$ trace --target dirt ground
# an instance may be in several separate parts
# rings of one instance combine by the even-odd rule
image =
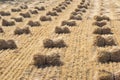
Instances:
[[[96,27],[96,26],[92,25],[94,21],[95,23],[94,16],[96,15],[100,15],[101,11],[101,9],[104,9],[102,13],[110,18],[111,20],[108,25],[108,26],[112,31],[112,32],[118,47],[120,44],[120,21],[119,23],[120,17],[120,1],[118,0],[85,0],[86,2],[89,1],[90,5],[86,11],[82,16],[82,20],[76,20],[74,21],[78,24],[72,27],[70,25],[69,28],[71,32],[68,34],[55,34],[54,30],[56,26],[61,26],[61,22],[65,20],[68,20],[72,12],[75,10],[82,0],[74,0],[68,4],[68,5],[65,10],[61,10],[63,11],[57,14],[59,15],[57,16],[52,17],[52,21],[46,21],[44,22],[40,21],[40,17],[46,15],[47,12],[50,11],[61,3],[65,1],[66,0],[44,0],[42,1],[38,0],[32,1],[25,4],[28,6],[28,9],[23,9],[19,12],[11,12],[11,8],[16,8],[23,4],[24,4],[24,2],[20,3],[21,2],[13,3],[2,3],[0,6],[0,11],[8,11],[12,14],[9,16],[3,16],[0,20],[0,25],[3,29],[5,33],[0,33],[0,38],[6,40],[13,39],[16,43],[18,47],[17,49],[13,49],[13,50],[9,49],[5,50],[0,50],[0,80],[94,80],[93,77],[94,76],[96,71],[101,70],[103,69],[113,73],[117,71],[119,71],[120,66],[120,62],[112,62],[103,64],[97,61],[93,60],[94,56],[96,53],[97,47],[93,46],[94,42],[94,37],[97,35],[93,34],[93,32]],[[50,52],[53,51],[59,51],[61,60],[64,64],[61,66],[49,66],[42,68],[37,68],[37,67],[33,65],[33,56],[37,53],[43,54],[44,55]],[[38,11],[38,14],[31,14],[31,18],[23,18],[23,22],[15,22],[15,25],[6,27],[7,26],[2,26],[2,19],[4,19],[11,20],[11,17],[15,17],[19,16],[19,13],[23,13],[28,11],[34,9],[35,6],[44,6],[46,10],[40,11]],[[67,45],[67,47],[61,48],[44,48],[43,45],[43,40],[47,38],[53,39],[58,37],[62,37],[62,38],[65,42]],[[20,27],[22,28],[26,26],[29,20],[38,21],[40,22],[41,26],[37,27],[29,27],[31,31],[32,34],[30,34],[14,35],[14,31],[16,27]],[[103,47],[107,49],[110,48],[110,50],[112,46],[108,47]]]

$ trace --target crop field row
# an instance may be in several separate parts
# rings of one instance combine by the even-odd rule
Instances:
[[[120,27],[119,29],[120,23],[119,24],[120,16],[120,0],[110,0],[112,1],[106,0],[47,0],[43,1],[39,0],[33,0],[29,2],[19,1],[21,2],[8,2],[0,4],[0,80],[120,80],[120,74],[119,70],[120,66],[120,34]]]

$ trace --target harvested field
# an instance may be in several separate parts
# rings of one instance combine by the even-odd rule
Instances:
[[[120,80],[120,34],[120,0],[15,0],[13,1],[8,1],[0,2],[0,80],[104,80],[102,79],[109,80]],[[102,50],[103,48],[103,52],[99,51],[97,50]],[[62,39],[56,39],[60,37]],[[50,52],[56,52],[55,54]]]

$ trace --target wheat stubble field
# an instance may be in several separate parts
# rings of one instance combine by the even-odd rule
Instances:
[[[0,80],[120,80],[120,22],[120,0],[37,0],[25,1],[19,0],[21,1],[12,1],[0,3]]]

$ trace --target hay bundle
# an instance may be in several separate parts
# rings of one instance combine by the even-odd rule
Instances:
[[[28,6],[26,5],[21,5],[20,8],[23,9],[28,9]]]
[[[82,15],[82,12],[80,11],[76,12],[72,12],[71,15]]]
[[[86,9],[84,8],[79,8],[81,9],[78,8],[74,10],[76,11],[74,12],[82,12],[80,13],[85,12],[86,12]]]
[[[53,40],[54,44],[53,43],[54,47],[56,47],[61,48],[66,46],[66,44],[63,39],[59,38]]]
[[[120,62],[120,54],[119,56],[120,52],[120,47],[116,46],[113,46],[115,47],[111,47],[113,48],[109,50],[99,50],[95,56],[95,57],[97,61],[103,63],[108,62],[112,61],[110,62]]]
[[[54,12],[56,9],[57,7],[58,9],[58,6],[52,9]]]
[[[64,2],[63,2],[57,6],[63,6],[67,7],[67,4]]]
[[[53,53],[48,55],[47,54],[46,60],[46,64],[55,66],[56,65],[60,65],[61,63],[60,59],[60,55],[57,53]]]
[[[13,41],[15,40],[8,40],[7,42],[7,46],[9,49],[13,49],[17,48],[17,46],[15,42]]]
[[[112,33],[111,29],[107,27],[103,27],[102,30],[102,34],[111,34]]]
[[[53,11],[60,12],[62,12],[62,9],[59,7],[55,7],[57,8],[53,8]]]
[[[62,33],[70,33],[70,31],[68,27],[64,26],[62,27],[56,27],[55,29],[55,33],[61,34]]]
[[[114,80],[114,78],[113,74],[107,71],[103,70],[100,70],[96,72],[94,76],[94,79],[92,80]]]
[[[66,0],[64,1],[68,1],[72,2],[74,0]]]
[[[30,20],[27,25],[32,26],[30,27],[36,26],[40,26],[41,25],[39,21],[34,21]]]
[[[0,18],[1,19],[2,19],[1,15]]]
[[[35,54],[33,57],[34,63],[34,65],[38,67],[44,65],[45,65],[46,60],[46,56],[44,55]]]
[[[86,0],[82,0],[83,4],[85,1]]]
[[[76,11],[74,12],[77,12],[81,10],[78,8],[74,10]]]
[[[21,17],[13,17],[10,19],[13,19],[17,22],[22,22],[23,20],[23,18]]]
[[[2,11],[0,11],[0,15],[3,16],[10,16],[11,14],[11,13],[7,11],[8,12]]]
[[[13,12],[20,12],[22,10],[19,8],[14,8],[10,10]]]
[[[19,14],[25,18],[30,18],[31,16],[29,12],[25,12],[27,13],[21,13]]]
[[[28,28],[30,27],[25,27],[22,29],[25,34],[27,34],[31,33],[30,29]]]
[[[105,45],[111,46],[116,45],[115,41],[113,37],[113,35],[105,35],[104,37],[105,41]]]
[[[83,5],[85,3],[81,2],[80,5]]]
[[[87,5],[78,5],[78,8],[83,8],[88,9]]]
[[[5,49],[7,49],[7,44],[5,40],[4,39],[0,39],[0,50]]]
[[[103,63],[112,61],[111,60],[111,56],[110,52],[109,52],[105,50],[99,50],[95,56],[95,57],[97,61]]]
[[[61,26],[67,25],[70,26],[76,26],[76,22],[71,20],[68,21],[64,20],[66,21],[62,21]]]
[[[36,10],[30,10],[28,11],[32,14],[38,14],[38,11]]]
[[[102,34],[102,28],[95,28],[93,32],[95,34]]]
[[[110,18],[104,15],[102,16],[94,16],[94,18],[96,21],[100,21],[105,20],[110,21]]]
[[[72,12],[71,15],[77,15],[77,12]]]
[[[66,4],[71,4],[70,1],[65,1]]]
[[[82,20],[82,19],[81,15],[72,15],[71,14],[70,19],[77,20]]]
[[[103,20],[111,21],[109,20],[111,19],[107,16],[104,15],[102,16]]]
[[[40,19],[42,21],[51,21],[52,20],[50,16],[41,16]]]
[[[6,41],[2,39],[0,39],[0,50],[5,49],[13,49],[17,48],[17,47],[16,43],[12,40],[10,40]]]
[[[2,27],[0,27],[0,33],[4,33],[4,31]]]
[[[108,24],[107,23],[106,21],[97,21],[92,24],[100,27],[102,27]]]
[[[13,21],[8,21],[4,19],[2,19],[2,26],[11,26],[15,25],[15,22]]]
[[[61,3],[57,6],[62,6],[64,4]]]
[[[63,6],[67,7],[67,4],[66,6],[62,3],[61,3],[57,6],[61,7],[59,6]]]
[[[85,8],[81,8],[80,11],[84,13],[86,12],[86,9]]]
[[[43,44],[45,48],[53,48],[54,47],[53,43],[54,44],[53,40],[49,39],[45,39],[44,41],[43,39]]]
[[[115,47],[117,46],[113,47],[110,51],[111,55],[111,61],[114,62],[120,62],[120,47]]]
[[[56,47],[61,48],[66,46],[65,42],[64,41],[64,40],[57,38],[59,39],[50,40],[52,39],[47,39],[43,40],[43,44],[45,48],[52,48]]]
[[[97,28],[92,32],[95,34],[112,34],[111,29],[107,27],[102,27],[104,28]]]
[[[28,28],[30,27],[25,27],[21,29],[22,28],[17,27],[14,31],[15,36],[16,35],[27,34],[31,33],[30,29]]]
[[[46,10],[45,9],[45,7],[43,6],[39,7],[37,6],[34,8],[40,11]]]
[[[95,37],[94,44],[96,46],[102,47],[105,46],[105,39],[101,36],[99,35]]]
[[[102,21],[103,20],[101,16],[96,16],[98,15],[94,16],[94,19],[97,21]]]
[[[59,7],[62,9],[66,9],[67,8],[63,5]]]
[[[50,11],[45,14],[47,15],[54,16],[58,16],[58,14],[54,11]]]
[[[99,35],[97,36],[96,36],[94,41],[94,45],[99,47],[110,46],[116,45],[115,40],[114,41],[113,36],[109,35],[104,36],[104,37]]]
[[[114,62],[120,62],[120,48],[116,46],[114,46],[114,48],[113,46],[111,50],[106,50],[108,51],[104,50],[98,52],[96,58],[98,59],[96,60],[103,63],[107,62],[111,62],[109,61]]]
[[[43,66],[52,66],[50,65],[54,66],[62,64],[61,63],[60,59],[60,55],[57,53],[52,53],[48,55],[45,55],[35,54],[33,58],[34,61],[34,65],[38,67]]]
[[[19,34],[17,35],[23,34],[23,30],[18,27],[14,30],[14,34],[16,35]]]

